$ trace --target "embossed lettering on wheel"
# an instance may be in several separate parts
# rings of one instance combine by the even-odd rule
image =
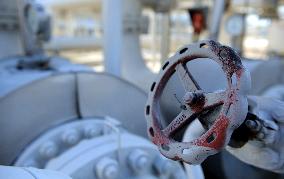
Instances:
[[[222,149],[228,143],[232,133],[244,120],[247,113],[247,102],[246,95],[250,87],[250,79],[241,62],[240,58],[232,48],[223,45],[211,40],[209,41],[204,41],[191,45],[187,45],[166,61],[156,79],[152,84],[150,89],[149,96],[146,106],[145,113],[147,121],[148,131],[149,136],[153,143],[157,145],[161,153],[168,158],[175,160],[180,160],[192,164],[199,164],[207,157],[216,153]],[[199,85],[194,79],[187,68],[186,64],[188,61],[201,59],[199,58],[208,58],[217,62],[222,68],[226,76],[228,85],[227,89],[222,91],[209,93],[210,92],[203,92]],[[181,111],[170,123],[167,127],[162,128],[160,121],[163,121],[159,105],[159,101],[162,93],[168,81],[175,72],[177,74],[186,92],[183,99],[184,105]],[[173,140],[172,135],[182,126],[187,125],[188,121],[192,121],[199,114],[204,111],[216,108],[217,106],[221,106],[221,110],[214,122],[210,127],[208,131],[195,140],[188,142],[180,142]]]

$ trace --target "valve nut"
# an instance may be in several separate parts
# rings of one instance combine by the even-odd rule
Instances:
[[[69,145],[74,145],[78,143],[80,139],[80,135],[78,131],[74,129],[69,129],[71,130],[67,130],[64,132],[63,133],[61,137],[63,143]]]
[[[83,132],[85,137],[89,139],[90,139],[101,134],[101,132],[102,132],[100,128],[96,126],[86,126],[85,128],[84,126]]]
[[[118,162],[113,159],[106,157],[102,159],[95,165],[95,172],[99,179],[113,179],[118,177],[119,173],[119,167]]]
[[[129,154],[128,159],[128,163],[131,168],[136,172],[144,171],[142,170],[145,169],[150,165],[150,160],[148,154],[144,151],[139,149],[135,149],[137,150],[134,150]]]
[[[154,167],[157,172],[161,175],[165,175],[167,176],[174,172],[174,167],[173,163],[169,160],[161,157],[160,155],[154,162]]]
[[[55,157],[58,151],[58,149],[55,143],[51,141],[48,141],[44,143],[40,146],[39,151],[39,153],[42,158],[49,159]]]

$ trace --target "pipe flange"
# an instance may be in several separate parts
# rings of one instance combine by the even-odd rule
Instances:
[[[105,121],[100,118],[95,119],[86,119],[82,121],[76,121],[62,125],[45,133],[36,140],[29,145],[22,153],[15,162],[14,165],[19,166],[29,167],[31,166],[39,168],[44,168],[45,166],[50,160],[55,158],[74,147],[84,140],[89,140],[93,138],[99,137],[104,134],[105,131],[111,127],[105,125]]]

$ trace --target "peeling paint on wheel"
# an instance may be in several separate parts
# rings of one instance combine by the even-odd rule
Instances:
[[[181,49],[188,49],[184,51],[179,50],[176,54],[168,59],[155,80],[155,86],[151,87],[146,107],[146,115],[149,137],[155,145],[157,145],[161,153],[168,158],[175,160],[179,160],[191,164],[199,164],[209,156],[215,154],[224,148],[228,143],[233,132],[245,119],[247,112],[247,100],[246,96],[249,89],[250,80],[238,54],[231,48],[209,39],[208,41],[202,41],[196,44],[188,45]],[[224,73],[226,74],[228,86],[226,90],[222,92],[207,93],[203,91],[188,70],[186,64],[188,61],[201,59],[199,58],[208,58],[217,62],[222,68]],[[178,73],[181,82],[186,91],[184,107],[181,112],[166,128],[162,128],[161,122],[163,119],[160,109],[159,102],[162,93],[168,81],[174,73]],[[213,116],[206,116],[212,119],[213,123],[206,132],[197,139],[189,142],[181,142],[175,141],[172,137],[180,128],[186,125],[200,114],[206,110],[210,110],[215,108],[221,106],[221,110],[217,118],[213,120]],[[235,74],[236,78],[232,79]]]

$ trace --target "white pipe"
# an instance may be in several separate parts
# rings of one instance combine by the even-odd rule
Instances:
[[[170,14],[168,11],[167,13],[163,13],[161,17],[161,47],[160,51],[161,55],[161,62],[164,62],[168,57],[170,49],[170,18]]]
[[[82,50],[89,49],[101,49],[103,45],[102,40],[96,37],[53,37],[48,43],[44,44],[44,49],[49,50],[57,51],[58,50],[63,50],[82,49]]]
[[[211,17],[209,33],[209,39],[216,40],[218,40],[219,30],[220,32],[220,25],[222,17],[224,12],[225,6],[225,0],[215,0],[213,8],[213,11]]]
[[[30,27],[28,27],[28,25],[25,14],[26,15],[25,11],[27,6],[29,3],[29,1],[27,0],[17,0],[17,8],[18,14],[19,26],[21,38],[23,40],[21,40],[25,54],[29,55],[42,52],[41,44],[39,42],[36,38],[35,34],[31,32]]]
[[[0,178],[11,179],[36,179],[34,178],[41,179],[70,179],[72,178],[61,173],[56,171],[46,170],[28,167],[20,167],[4,166],[0,166]]]
[[[123,31],[123,14],[122,12],[124,5],[125,7],[124,0],[103,0],[103,27],[104,31],[103,35],[104,45],[104,55],[105,71],[112,74],[117,76],[121,76],[121,63],[123,56],[122,57],[123,52],[122,52],[121,48],[123,45],[124,36]]]
[[[49,1],[36,0],[39,2],[46,5],[47,6],[53,8],[61,8],[76,7],[81,6],[79,7],[85,6],[89,6],[100,7],[102,3],[102,1],[100,0],[47,0]]]
[[[155,76],[155,74],[150,71],[146,66],[143,58],[142,58],[140,42],[140,31],[136,31],[126,32],[126,30],[123,34],[123,38],[124,40],[122,48],[122,76],[126,79],[135,84],[146,91],[148,91],[151,84]],[[138,19],[141,18],[141,14],[142,10],[141,2],[138,0],[124,0],[123,13],[125,18],[126,17],[134,17]]]
[[[198,138],[198,137],[202,135],[203,132],[205,132],[199,120],[194,120],[188,127],[185,132],[185,133],[183,137],[183,142],[188,142]],[[187,175],[189,179],[204,179],[204,174],[201,166],[199,165],[191,165],[184,163],[185,168]]]

